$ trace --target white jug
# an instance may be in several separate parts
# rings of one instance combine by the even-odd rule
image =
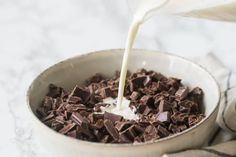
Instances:
[[[145,14],[145,20],[152,16],[153,14],[158,15],[177,15],[191,17],[202,18],[221,21],[236,22],[236,0],[128,0],[129,5],[134,13],[134,15],[139,14]]]

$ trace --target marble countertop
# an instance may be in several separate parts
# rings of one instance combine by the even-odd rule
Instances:
[[[26,107],[25,97],[27,88],[31,82],[39,73],[49,66],[57,62],[66,58],[91,51],[104,49],[119,48],[124,47],[125,40],[132,15],[128,8],[126,0],[113,1],[107,0],[35,0],[0,0],[0,96],[1,100],[0,109],[0,121],[1,125],[0,134],[0,156],[17,157],[34,157],[49,156],[47,152],[37,144]],[[177,54],[189,58],[203,55],[209,52],[213,52],[228,66],[232,68],[236,67],[236,24],[177,17],[154,17],[142,26],[134,47],[158,50]]]

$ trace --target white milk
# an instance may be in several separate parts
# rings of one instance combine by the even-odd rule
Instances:
[[[137,117],[132,110],[128,107],[129,103],[123,98],[125,82],[128,66],[129,57],[131,52],[134,41],[140,25],[154,13],[160,15],[170,15],[177,14],[185,16],[191,16],[200,17],[219,20],[236,21],[236,0],[134,0],[132,1],[136,4],[135,9],[134,17],[129,29],[128,36],[126,41],[125,50],[123,58],[120,77],[118,95],[117,102],[115,106],[113,101],[112,103],[108,101],[107,103],[112,104],[107,108],[103,108],[103,111],[111,112],[117,114],[119,114],[129,119],[137,119]]]
[[[125,104],[122,103],[123,95],[124,93],[125,81],[127,73],[129,57],[131,52],[134,41],[140,25],[143,23],[145,16],[149,11],[152,11],[148,8],[144,7],[145,8],[141,8],[135,15],[129,29],[128,36],[126,41],[125,50],[123,58],[121,70],[120,77],[118,93],[117,103],[116,105],[117,109],[115,110],[120,111],[121,111],[125,108],[126,108]],[[159,0],[159,4],[154,8],[157,9],[162,7],[166,4],[167,0]],[[150,5],[149,3],[148,7]],[[145,6],[147,6],[146,4]]]
[[[138,116],[134,113],[135,111],[135,109],[132,109],[129,107],[130,101],[125,98],[122,99],[122,108],[118,109],[116,106],[117,102],[117,99],[114,99],[110,97],[105,99],[104,98],[103,102],[111,105],[107,107],[101,107],[102,113],[107,112],[114,113],[122,116],[126,119],[133,120],[137,120],[138,118]]]

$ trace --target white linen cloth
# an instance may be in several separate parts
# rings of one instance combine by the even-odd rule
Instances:
[[[195,59],[195,62],[201,65],[209,71],[215,78],[220,85],[221,93],[221,101],[219,111],[217,118],[217,123],[219,127],[216,131],[212,139],[209,143],[209,146],[207,147],[196,149],[187,150],[171,154],[166,154],[162,157],[220,157],[218,156],[227,157],[236,156],[236,117],[236,71],[231,70],[224,66],[222,62],[211,53],[209,54],[203,57]]]

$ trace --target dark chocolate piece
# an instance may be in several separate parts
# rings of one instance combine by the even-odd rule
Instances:
[[[189,92],[189,91],[187,87],[179,87],[179,88],[175,94],[178,99],[181,100],[182,100],[187,97],[187,96]]]
[[[165,123],[169,123],[170,121],[170,112],[166,111],[167,112],[161,112],[158,114],[156,119],[160,122]]]
[[[123,117],[119,115],[113,114],[114,113],[105,112],[104,115],[104,119],[108,119],[112,121],[114,123],[117,121],[121,121]]]
[[[140,95],[138,92],[135,91],[131,93],[133,94],[130,95],[130,99],[134,101],[136,101]]]
[[[87,102],[87,100],[88,100],[90,96],[90,92],[80,87],[76,86],[73,90],[71,94],[71,96],[75,96],[79,97],[84,101],[82,102]]]
[[[88,120],[83,117],[80,113],[74,113],[76,112],[72,113],[71,120],[72,118],[72,122],[73,121],[77,124],[83,128],[88,128],[89,123]]]
[[[111,89],[109,88],[111,87],[105,87],[101,89],[100,94],[103,99],[109,97],[113,97],[113,93]]]
[[[75,124],[73,123],[66,125],[60,130],[59,129],[59,133],[64,134],[65,134],[71,130],[71,129],[75,127]]]
[[[119,137],[119,133],[118,132],[114,126],[111,120],[107,119],[105,120],[104,121],[104,125],[109,134],[111,135],[114,140],[118,141]]]

